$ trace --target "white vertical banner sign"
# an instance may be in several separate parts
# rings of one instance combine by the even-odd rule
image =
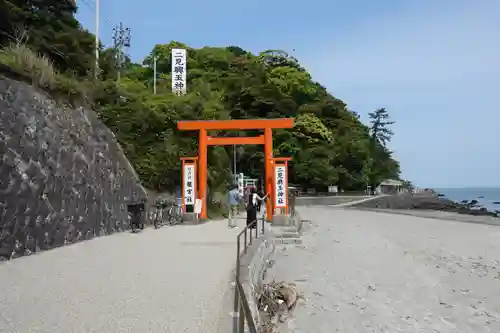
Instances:
[[[182,95],[186,94],[187,88],[186,72],[187,70],[187,53],[186,49],[172,49],[172,61],[171,59],[172,67],[171,71],[172,77],[172,92],[177,95]]]
[[[244,175],[243,173],[239,173],[237,179],[238,190],[241,197],[243,198],[244,194]]]
[[[195,200],[195,188],[196,184],[195,171],[195,164],[184,164],[183,179],[184,205],[194,205],[196,201]]]
[[[275,165],[275,208],[286,208],[287,204],[287,174],[286,176],[287,169],[285,165]]]

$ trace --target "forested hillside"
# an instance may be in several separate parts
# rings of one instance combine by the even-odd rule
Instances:
[[[195,155],[197,147],[196,133],[181,133],[176,130],[176,121],[183,119],[230,119],[296,117],[296,127],[292,130],[276,131],[274,137],[275,156],[292,156],[289,182],[322,190],[331,183],[347,190],[364,189],[368,184],[377,185],[383,178],[399,178],[399,163],[394,160],[387,145],[393,133],[390,129],[391,122],[385,108],[371,113],[372,124],[362,124],[357,113],[350,111],[345,103],[329,94],[324,87],[314,81],[298,61],[283,51],[272,50],[253,55],[237,46],[192,48],[179,42],[156,45],[145,58],[142,65],[127,61],[122,70],[121,80],[117,81],[117,66],[113,49],[101,49],[100,68],[96,79],[93,72],[95,63],[94,36],[80,26],[74,16],[77,9],[74,1],[68,0],[40,0],[36,2],[25,0],[0,1],[0,42],[2,46],[0,57],[3,72],[14,73],[31,78],[33,82],[62,101],[91,105],[107,126],[114,132],[145,186],[153,190],[164,191],[172,190],[180,181],[179,155]],[[172,94],[170,84],[170,50],[174,47],[188,48],[188,94],[180,97]],[[231,176],[232,147],[214,147],[209,150],[209,185],[214,188],[227,184]],[[255,176],[260,175],[263,165],[263,148],[259,146],[238,147],[238,167]],[[157,93],[153,95],[153,54],[157,57],[158,84]],[[248,132],[238,135],[256,135]]]

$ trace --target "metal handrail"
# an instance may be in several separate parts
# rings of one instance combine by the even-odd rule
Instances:
[[[245,322],[246,322],[249,333],[256,333],[258,332],[254,322],[251,310],[240,280],[240,260],[242,255],[246,254],[248,250],[248,246],[252,244],[253,240],[265,234],[265,222],[264,217],[260,220],[256,220],[244,227],[244,228],[237,236],[237,246],[236,267],[235,288],[234,309],[234,313],[237,314],[237,320],[234,321],[233,328],[234,333],[243,333],[245,330]],[[261,222],[261,232],[259,236],[259,222]],[[244,237],[243,242],[243,252],[242,249],[242,237]]]
[[[245,322],[246,322],[249,333],[258,333],[257,327],[255,325],[250,307],[241,283],[240,276],[240,262],[241,256],[246,254],[248,250],[248,246],[252,244],[253,240],[265,234],[265,214],[263,214],[262,219],[254,221],[250,224],[244,227],[242,231],[237,236],[237,245],[236,268],[235,286],[234,313],[237,315],[233,323],[233,329],[234,333],[243,333],[245,330]],[[294,190],[290,190],[289,194],[288,213],[291,217],[295,215],[295,199],[298,193]],[[260,234],[259,233],[259,224],[261,225]],[[242,236],[244,238],[242,244]]]
[[[294,189],[289,189],[288,202],[288,214],[289,216],[293,216],[295,215],[296,199],[297,195],[298,197],[298,190]]]

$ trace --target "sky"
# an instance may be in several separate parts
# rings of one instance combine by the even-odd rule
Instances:
[[[342,0],[276,0],[272,1],[196,0],[170,1],[154,0],[133,1],[129,0],[100,0],[101,23],[100,36],[103,44],[112,46],[112,28],[120,22],[131,29],[132,40],[129,53],[134,61],[141,61],[152,49],[154,45],[176,40],[194,47],[236,45],[253,52],[275,49],[285,50],[298,59],[311,75],[336,97],[346,102],[351,110],[360,113],[363,121],[368,122],[368,112],[385,106],[396,123],[392,126],[395,134],[390,146],[402,167],[402,177],[411,180],[419,186],[440,188],[455,187],[500,187],[500,75],[500,0]],[[78,20],[91,32],[95,33],[95,0],[76,0],[79,5]]]

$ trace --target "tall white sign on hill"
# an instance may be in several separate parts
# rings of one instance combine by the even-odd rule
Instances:
[[[186,72],[187,70],[187,53],[186,49],[172,49],[172,61],[171,59],[172,67],[172,92],[177,95],[182,95],[186,94],[187,88]]]

